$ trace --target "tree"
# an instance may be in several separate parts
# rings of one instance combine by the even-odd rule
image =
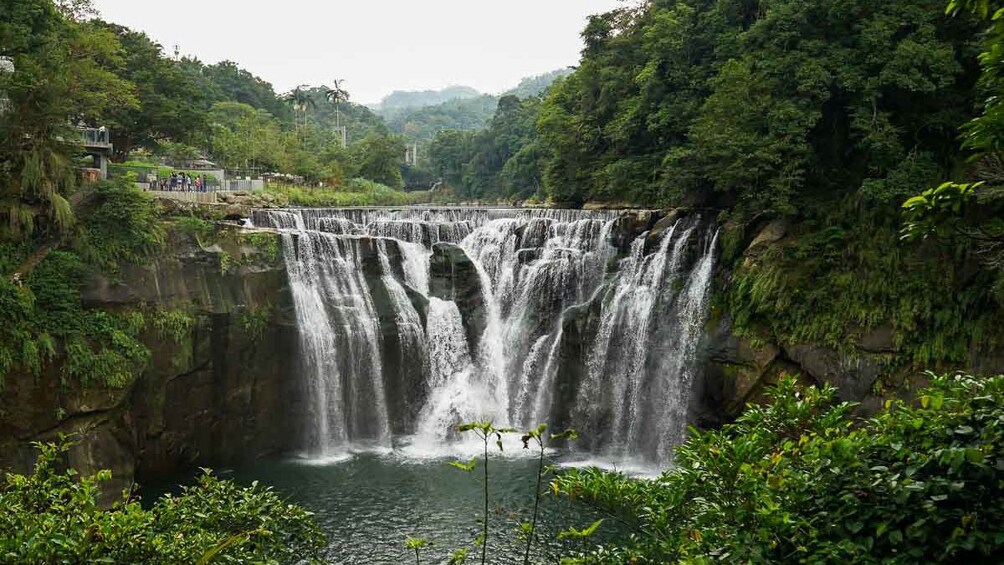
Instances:
[[[403,184],[401,168],[405,151],[405,142],[400,136],[371,134],[355,146],[351,150],[358,167],[358,175],[369,180],[395,188],[401,188]]]
[[[276,94],[271,84],[240,67],[237,63],[230,61],[224,61],[211,65],[206,66],[193,59],[182,59],[182,65],[189,64],[193,67],[192,72],[202,75],[210,81],[212,98],[214,102],[234,101],[249,105],[255,108],[265,110],[281,121],[288,120],[290,116],[288,106]]]
[[[324,95],[327,101],[335,105],[335,125],[336,129],[341,127],[340,121],[339,103],[349,102],[349,93],[341,87],[343,81],[338,79],[334,79],[332,88],[323,87],[324,89]]]
[[[292,109],[294,113],[294,127],[298,136],[303,137],[307,124],[306,120],[308,109],[316,107],[316,103],[307,91],[307,85],[300,85],[285,95],[283,99]]]
[[[117,65],[119,45],[113,35],[67,18],[48,0],[25,0],[0,4],[0,55],[13,59],[14,72],[0,74],[0,91],[5,92],[11,110],[0,114],[0,238],[22,238],[38,232],[59,233],[72,225],[74,215],[67,198],[77,185],[74,168],[75,142],[78,135],[69,125],[79,120],[94,122],[116,107],[136,108],[132,87],[109,70]]]
[[[113,34],[118,38],[123,56],[122,64],[114,70],[120,77],[134,85],[139,103],[131,107],[125,106],[112,108],[104,117],[112,131],[112,141],[120,159],[124,159],[136,148],[157,149],[159,143],[167,141],[199,146],[203,145],[209,131],[208,112],[211,91],[208,80],[190,66],[165,56],[163,47],[144,34],[116,24],[95,21],[88,25]]]
[[[227,168],[251,169],[260,164],[273,169],[282,163],[284,147],[279,123],[266,111],[238,102],[218,102],[211,107],[212,134],[210,138],[210,150],[214,158]]]

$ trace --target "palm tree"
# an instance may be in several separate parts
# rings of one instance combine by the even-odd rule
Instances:
[[[306,127],[306,115],[308,108],[316,108],[316,103],[307,91],[308,85],[300,85],[290,92],[283,96],[282,100],[291,105],[294,113],[294,126],[297,133],[300,133],[301,129]]]
[[[342,88],[342,84],[343,80],[335,79],[333,88],[324,88],[324,94],[329,103],[333,103],[335,107],[336,124],[335,129],[342,133],[342,143],[344,148],[346,142],[345,132],[340,124],[340,115],[339,104],[349,100],[349,94],[346,90]]]

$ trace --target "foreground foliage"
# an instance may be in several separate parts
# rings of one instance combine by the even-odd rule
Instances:
[[[916,404],[891,400],[883,414],[861,423],[851,418],[852,404],[834,402],[834,389],[800,388],[793,379],[783,379],[770,394],[768,405],[750,408],[736,423],[718,431],[696,432],[676,453],[676,468],[649,482],[594,470],[572,471],[557,478],[553,486],[564,494],[594,503],[618,515],[636,531],[623,545],[599,548],[577,560],[583,563],[745,562],[874,563],[991,563],[1004,549],[1004,414],[1004,377],[981,379],[963,376],[935,377],[930,388],[920,393]]]
[[[60,563],[151,563],[155,564],[204,563],[295,563],[307,558],[315,561],[324,544],[324,538],[305,510],[285,502],[270,489],[254,485],[246,489],[216,478],[206,469],[196,485],[184,488],[179,496],[164,496],[146,510],[135,500],[124,498],[108,510],[98,505],[100,483],[110,478],[110,472],[103,471],[89,477],[78,477],[73,470],[60,471],[60,461],[70,445],[39,443],[40,455],[32,475],[9,474],[0,488],[0,562],[11,564]]]

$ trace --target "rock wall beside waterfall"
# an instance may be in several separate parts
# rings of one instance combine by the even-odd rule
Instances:
[[[82,295],[87,307],[117,312],[140,310],[151,320],[158,312],[179,312],[192,323],[180,337],[164,335],[150,324],[141,339],[152,353],[148,369],[127,388],[114,389],[63,381],[58,358],[38,378],[18,373],[8,375],[0,402],[0,468],[27,469],[34,460],[33,440],[52,440],[59,434],[77,434],[77,443],[70,452],[70,464],[83,472],[106,468],[113,471],[114,482],[108,492],[116,493],[136,480],[143,482],[201,465],[229,465],[257,457],[283,453],[301,418],[297,417],[296,338],[285,269],[280,257],[252,245],[235,230],[223,230],[205,248],[192,236],[172,231],[165,253],[146,266],[124,265],[114,279],[95,278]]]
[[[960,370],[983,375],[1004,373],[1004,358],[993,344],[969,343],[965,357],[952,361],[942,360],[927,362],[919,366],[903,350],[901,342],[906,336],[897,333],[889,319],[868,323],[847,322],[839,334],[851,336],[842,343],[810,339],[786,340],[771,332],[770,324],[754,323],[739,331],[734,325],[734,313],[728,310],[725,295],[736,288],[736,273],[744,269],[768,266],[773,253],[798,245],[802,236],[792,233],[784,220],[774,220],[746,229],[733,225],[733,233],[745,234],[745,240],[733,242],[734,257],[722,264],[716,280],[717,305],[706,327],[706,367],[701,389],[696,391],[699,409],[694,422],[706,426],[714,426],[730,420],[740,413],[747,403],[761,401],[766,388],[773,386],[781,375],[795,375],[806,385],[834,385],[840,399],[859,403],[860,414],[871,415],[881,409],[889,397],[908,398],[926,384],[925,370],[943,371]],[[789,283],[783,287],[799,293],[799,285]],[[923,335],[925,328],[916,328],[916,333]],[[931,304],[933,311],[938,312],[939,305]],[[897,307],[908,308],[908,303]],[[747,282],[747,288],[756,287]]]
[[[574,426],[582,431],[579,449],[610,456],[663,458],[688,423],[711,427],[728,420],[783,372],[802,375],[806,382],[840,385],[846,398],[878,406],[882,398],[871,393],[892,352],[892,337],[880,329],[865,335],[854,352],[838,351],[815,344],[756,342],[734,336],[729,313],[718,308],[706,319],[714,287],[728,283],[728,271],[715,265],[715,228],[711,217],[688,211],[594,212],[562,210],[349,210],[256,211],[254,223],[279,229],[260,233],[284,243],[270,253],[250,243],[244,230],[226,229],[210,242],[173,232],[168,253],[147,266],[123,266],[116,279],[93,279],[84,296],[88,307],[116,310],[183,310],[195,321],[179,341],[150,328],[143,339],[153,353],[149,369],[126,390],[86,388],[62,381],[58,362],[38,377],[10,375],[0,399],[0,467],[26,468],[34,458],[29,441],[77,431],[83,440],[71,453],[72,463],[82,469],[111,468],[121,486],[200,466],[231,465],[254,458],[313,452],[322,416],[330,430],[342,425],[344,442],[371,441],[388,448],[400,437],[439,433],[460,419],[492,410],[515,426],[547,421],[554,427]],[[785,235],[775,225],[754,239],[751,253]],[[337,384],[318,402],[317,385],[339,374]],[[313,308],[301,308],[312,295]]]

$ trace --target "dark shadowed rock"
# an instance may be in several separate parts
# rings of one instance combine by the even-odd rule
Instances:
[[[896,353],[895,336],[894,329],[890,326],[879,326],[864,334],[859,340],[857,344],[858,349],[865,352],[872,353]]]
[[[818,385],[828,384],[838,388],[838,396],[841,400],[859,401],[865,398],[872,392],[872,388],[882,371],[881,358],[864,354],[842,353],[828,347],[809,344],[802,345],[785,346],[784,351],[787,358],[804,370]]]
[[[463,323],[471,351],[476,351],[480,337],[483,333],[487,324],[487,316],[480,278],[475,265],[463,249],[456,245],[448,243],[437,243],[434,247],[430,263],[430,296],[456,303],[462,317]]]
[[[703,380],[695,392],[696,403],[694,407],[699,425],[707,426],[717,425],[732,418],[750,401],[760,393],[772,373],[771,368],[781,351],[772,343],[755,344],[734,334],[732,328],[732,319],[727,315],[723,315],[715,323],[711,324],[706,339],[706,354],[708,360]]]

